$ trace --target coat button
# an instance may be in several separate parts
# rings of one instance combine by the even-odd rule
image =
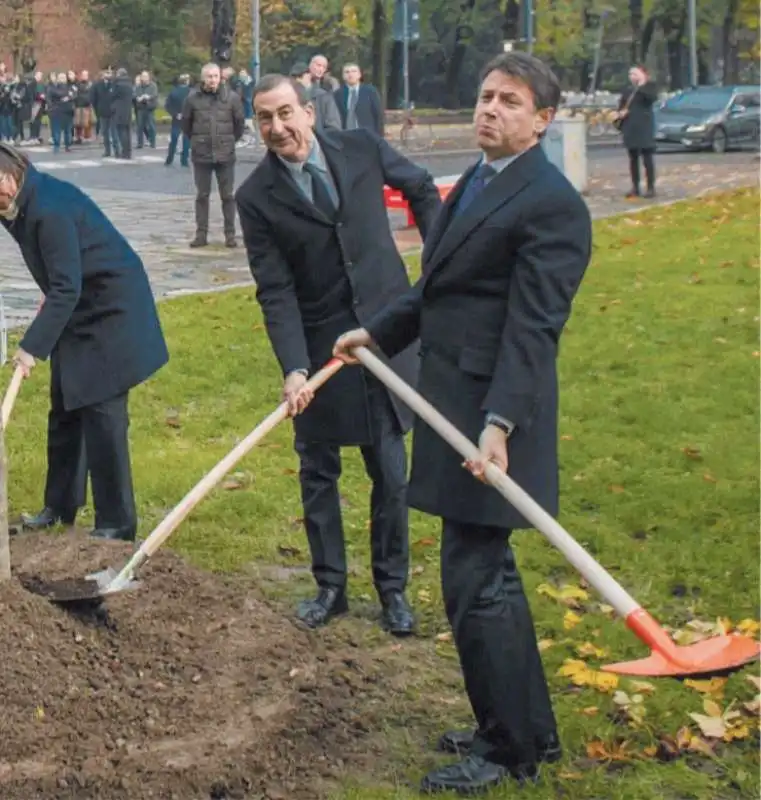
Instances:
[[[349,261],[344,263],[344,267],[348,269],[352,268],[354,263]]]

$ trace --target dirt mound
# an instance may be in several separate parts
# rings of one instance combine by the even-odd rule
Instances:
[[[180,800],[239,798],[318,798],[339,774],[348,754],[360,752],[368,724],[362,701],[375,687],[374,667],[354,651],[349,658],[322,649],[319,638],[302,630],[263,601],[250,580],[196,571],[172,553],[163,553],[145,567],[139,590],[112,597],[97,613],[69,612],[24,589],[18,579],[0,588],[0,796],[5,800],[27,800],[176,798]],[[12,547],[15,573],[49,580],[83,576],[91,571],[121,565],[131,552],[130,545],[89,540],[81,534],[17,536]]]

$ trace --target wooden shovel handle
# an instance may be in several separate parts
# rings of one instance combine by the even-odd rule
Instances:
[[[486,480],[549,540],[623,618],[640,606],[609,573],[548,513],[506,474],[493,464],[488,464],[485,471]],[[353,354],[363,366],[393,392],[466,460],[476,460],[480,458],[480,450],[447,419],[417,392],[408,385],[376,356],[364,347],[354,348]]]
[[[9,421],[11,413],[24,378],[22,368],[18,366],[14,372],[9,386],[3,399],[2,406],[0,413],[0,425],[4,431]]]
[[[155,528],[122,571],[117,581],[123,576],[130,576],[137,567],[155,553],[192,511],[217,485],[242,458],[252,450],[267,434],[288,417],[288,406],[284,401],[208,473],[201,479]],[[317,390],[344,366],[341,360],[334,358],[308,380],[307,385],[313,390]]]

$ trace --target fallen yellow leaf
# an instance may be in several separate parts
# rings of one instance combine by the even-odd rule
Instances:
[[[644,755],[650,758],[654,757],[658,753],[658,748],[655,746],[648,746],[643,749],[643,755]]]
[[[568,677],[574,685],[581,686],[588,686],[604,692],[609,692],[615,690],[618,685],[618,676],[614,674],[597,671],[592,669],[583,661],[576,659],[566,659],[557,672],[558,676]]]
[[[537,593],[554,599],[571,608],[580,608],[581,602],[589,599],[588,593],[583,589],[577,586],[572,585],[568,585],[561,587],[554,587],[548,584],[544,583],[537,587]]]
[[[685,679],[684,685],[697,691],[703,694],[707,694],[719,699],[723,696],[725,686],[727,682],[727,678],[721,677],[716,677],[708,680],[701,680]]]
[[[692,731],[686,725],[679,730],[677,734],[676,739],[677,744],[680,749],[684,749],[688,747],[693,737]]]
[[[563,780],[582,780],[584,776],[582,773],[562,770],[558,773],[558,777]]]
[[[710,743],[698,736],[692,736],[689,742],[688,749],[693,752],[697,752],[710,757],[714,757],[714,752]]]
[[[741,740],[747,738],[750,734],[750,729],[747,723],[738,723],[727,729],[723,737],[724,741],[729,742],[736,740]]]
[[[452,641],[452,632],[444,632],[436,635],[436,641],[441,642],[448,642]]]
[[[563,626],[565,630],[570,630],[577,626],[582,620],[582,617],[570,610],[565,613],[563,620]]]
[[[580,714],[587,716],[595,716],[599,712],[599,708],[594,706],[586,707],[580,710]]]
[[[544,638],[538,641],[538,646],[539,652],[544,652],[552,647],[556,643],[551,639]]]
[[[633,690],[636,692],[644,694],[652,694],[655,690],[655,686],[651,683],[645,681],[633,680],[632,678],[629,682]]]
[[[593,740],[587,744],[586,748],[587,756],[591,759],[601,761],[626,761],[631,760],[631,755],[628,751],[629,743],[625,741],[618,743],[611,743],[610,746],[606,743],[600,740]]]
[[[758,621],[751,619],[744,619],[737,624],[736,631],[742,635],[754,638],[756,637],[761,629],[761,625]]]
[[[576,651],[579,656],[601,658],[605,657],[608,653],[608,651],[589,642],[585,642],[576,647]]]

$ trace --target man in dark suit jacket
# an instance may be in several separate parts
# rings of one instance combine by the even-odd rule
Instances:
[[[340,371],[313,399],[302,392],[308,374],[328,361],[337,335],[365,321],[409,289],[409,279],[390,232],[383,197],[384,183],[401,190],[409,201],[424,237],[441,201],[431,176],[394,151],[387,143],[367,131],[314,133],[314,112],[303,85],[282,75],[267,75],[254,88],[254,110],[268,154],[235,194],[246,248],[270,340],[285,377],[284,395],[295,418],[295,447],[301,462],[300,476],[305,525],[318,589],[317,597],[300,605],[297,616],[313,628],[347,610],[346,592],[347,572],[337,480],[341,471],[340,446],[359,445],[373,486],[371,524],[373,578],[382,603],[384,624],[395,635],[411,633],[414,621],[404,595],[408,574],[408,528],[406,494],[406,459],[403,434],[411,426],[411,413],[361,368],[353,367]],[[418,355],[411,341],[393,359],[394,368],[414,382]]]
[[[37,171],[24,156],[6,145],[0,145],[0,221],[19,245],[29,271],[46,299],[21,341],[14,359],[27,378],[37,359],[51,358],[51,410],[48,433],[48,477],[45,505],[50,522],[71,519],[76,511],[76,477],[83,445],[91,476],[95,513],[95,537],[112,539],[135,540],[137,521],[128,448],[128,391],[150,377],[169,359],[148,279],[140,258],[91,199],[74,185]]]
[[[362,74],[358,65],[351,63],[344,65],[343,72],[344,86],[335,91],[335,99],[341,118],[343,129],[352,130],[359,128],[364,128],[375,132],[378,136],[383,137],[385,122],[383,104],[377,89],[373,86],[361,82]]]
[[[558,394],[556,368],[558,341],[591,254],[591,224],[585,203],[561,173],[548,162],[538,142],[559,102],[560,90],[555,76],[542,62],[524,53],[509,53],[495,59],[485,70],[474,118],[482,159],[464,174],[450,195],[424,246],[421,278],[411,291],[360,330],[345,335],[336,344],[335,353],[349,360],[352,347],[375,344],[390,358],[419,336],[422,356],[419,391],[481,448],[481,458],[464,470],[459,455],[422,422],[415,427],[409,501],[412,506],[443,518],[441,553],[443,595],[477,725],[476,732],[452,732],[441,737],[440,749],[466,755],[466,759],[428,774],[422,785],[426,792],[453,790],[468,794],[484,791],[511,775],[520,780],[533,779],[539,761],[559,758],[560,745],[529,608],[509,542],[513,530],[531,525],[492,488],[480,482],[487,462],[498,464],[552,515],[558,511],[557,419]]]

